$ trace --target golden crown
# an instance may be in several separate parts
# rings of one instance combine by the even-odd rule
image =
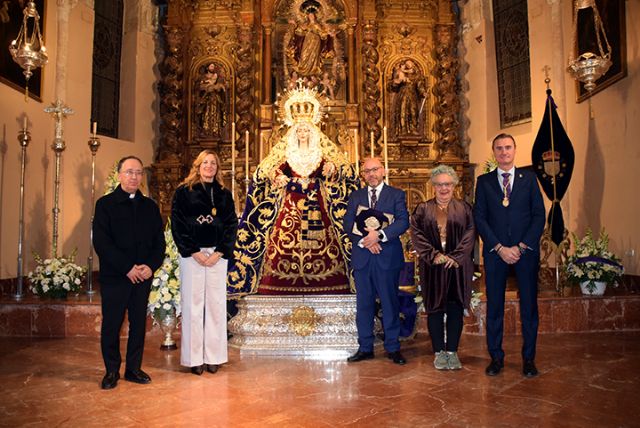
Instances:
[[[278,102],[279,112],[280,118],[286,125],[291,126],[297,123],[304,122],[309,122],[316,124],[322,119],[322,104],[320,97],[315,88],[308,88],[303,86],[303,81],[299,78],[296,88],[287,91]]]

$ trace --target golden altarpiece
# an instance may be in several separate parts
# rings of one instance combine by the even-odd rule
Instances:
[[[244,204],[245,158],[253,170],[282,132],[273,104],[280,93],[298,80],[308,87],[314,87],[329,100],[322,129],[354,161],[356,143],[360,159],[370,155],[372,133],[376,156],[383,153],[383,127],[387,127],[390,183],[407,190],[409,209],[432,194],[428,178],[432,166],[441,162],[452,165],[463,178],[459,194],[470,195],[471,183],[466,152],[461,144],[457,53],[458,29],[450,0],[396,0],[374,1],[312,0],[168,0],[167,20],[164,24],[165,56],[160,66],[161,136],[153,168],[154,188],[164,216],[169,213],[173,191],[183,177],[195,154],[204,148],[212,148],[220,154],[227,184],[231,182],[231,156],[236,158],[236,200],[240,210]],[[234,121],[236,134],[235,154],[231,153],[231,134]],[[246,130],[249,134],[249,144],[245,145]]]
[[[457,195],[470,197],[472,184],[467,155],[461,143],[460,132],[461,103],[459,97],[457,48],[459,31],[451,0],[169,0],[164,30],[165,54],[160,66],[161,136],[153,167],[153,186],[163,215],[169,215],[173,192],[185,174],[195,154],[206,147],[219,152],[227,185],[234,179],[235,199],[239,210],[243,209],[249,176],[286,130],[279,121],[275,105],[280,93],[299,85],[315,89],[326,101],[321,129],[352,162],[370,156],[372,150],[381,158],[386,135],[390,183],[407,191],[409,210],[433,194],[429,180],[431,167],[442,162],[454,167],[462,178]],[[355,296],[332,297],[330,302],[314,296],[300,296],[300,300],[264,296],[264,301],[245,299],[244,305],[259,305],[257,318],[271,320],[267,331],[260,320],[249,327],[231,322],[230,329],[248,350],[280,349],[280,353],[287,353],[280,342],[290,341],[284,346],[321,350],[353,350],[357,345],[355,326]],[[256,347],[237,329],[262,331]],[[274,333],[290,330],[289,338],[274,339]],[[335,320],[336,326],[322,324],[327,319]]]

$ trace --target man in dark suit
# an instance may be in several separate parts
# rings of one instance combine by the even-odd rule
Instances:
[[[480,176],[477,181],[474,214],[477,229],[484,243],[483,253],[486,283],[487,303],[487,343],[491,361],[485,371],[487,375],[492,376],[499,374],[504,365],[504,351],[502,347],[504,308],[506,282],[510,265],[514,267],[518,282],[523,342],[522,352],[523,364],[523,374],[527,377],[537,376],[538,371],[534,363],[538,325],[537,280],[539,265],[539,242],[545,225],[545,210],[535,173],[514,167],[516,144],[514,138],[507,134],[500,134],[492,141],[492,149],[498,164],[497,170]]]
[[[143,163],[133,155],[120,160],[118,164],[118,177],[120,184],[113,192],[100,198],[96,204],[93,225],[93,243],[100,262],[100,287],[102,306],[101,346],[106,372],[101,384],[102,389],[113,389],[117,384],[121,361],[119,336],[125,313],[128,312],[129,330],[124,378],[129,381],[144,384],[151,382],[150,378],[141,368],[145,334],[147,304],[153,273],[162,264],[165,248],[162,219],[157,204],[142,194],[139,189],[143,174]]]
[[[373,358],[374,336],[373,332],[376,303],[376,295],[380,298],[383,316],[383,326],[385,335],[384,346],[390,359],[397,364],[403,365],[407,362],[400,352],[399,335],[400,328],[398,290],[399,284],[399,274],[404,262],[403,248],[399,238],[409,227],[405,191],[384,184],[385,169],[378,158],[369,158],[363,165],[362,172],[368,186],[352,193],[349,198],[347,210],[344,220],[344,229],[348,233],[353,245],[351,260],[356,288],[356,319],[359,347],[358,351],[347,359],[351,363]],[[353,233],[358,206],[373,208],[380,212],[393,215],[394,221],[383,228],[378,230],[368,226],[368,231],[361,236]]]

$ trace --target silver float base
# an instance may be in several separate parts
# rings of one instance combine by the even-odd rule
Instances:
[[[326,360],[346,358],[358,349],[357,330],[355,321],[356,307],[356,295],[281,296],[269,296],[251,295],[238,300],[238,314],[229,321],[228,327],[233,336],[229,341],[230,346],[240,349],[241,355],[292,356]]]

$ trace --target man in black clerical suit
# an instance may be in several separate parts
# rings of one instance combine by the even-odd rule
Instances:
[[[154,271],[162,264],[165,248],[162,219],[157,204],[139,191],[143,173],[143,164],[137,157],[127,156],[118,162],[118,178],[120,185],[111,193],[100,198],[96,204],[93,225],[93,243],[100,262],[100,274],[99,278],[102,303],[101,346],[106,372],[101,384],[102,389],[112,389],[117,385],[121,360],[119,336],[125,313],[128,312],[129,330],[124,378],[129,381],[143,384],[150,383],[151,379],[141,368],[146,326],[147,303]]]
[[[539,374],[534,362],[538,327],[537,282],[540,255],[539,244],[545,221],[545,211],[542,197],[534,172],[514,167],[516,144],[514,138],[507,134],[500,134],[492,141],[492,149],[498,165],[496,170],[479,176],[477,181],[474,214],[476,227],[483,241],[483,253],[486,283],[487,307],[487,343],[491,361],[485,371],[488,376],[498,375],[504,365],[504,351],[502,347],[504,309],[506,282],[510,265],[514,268],[518,283],[523,342],[522,352],[524,377],[532,377]]]

